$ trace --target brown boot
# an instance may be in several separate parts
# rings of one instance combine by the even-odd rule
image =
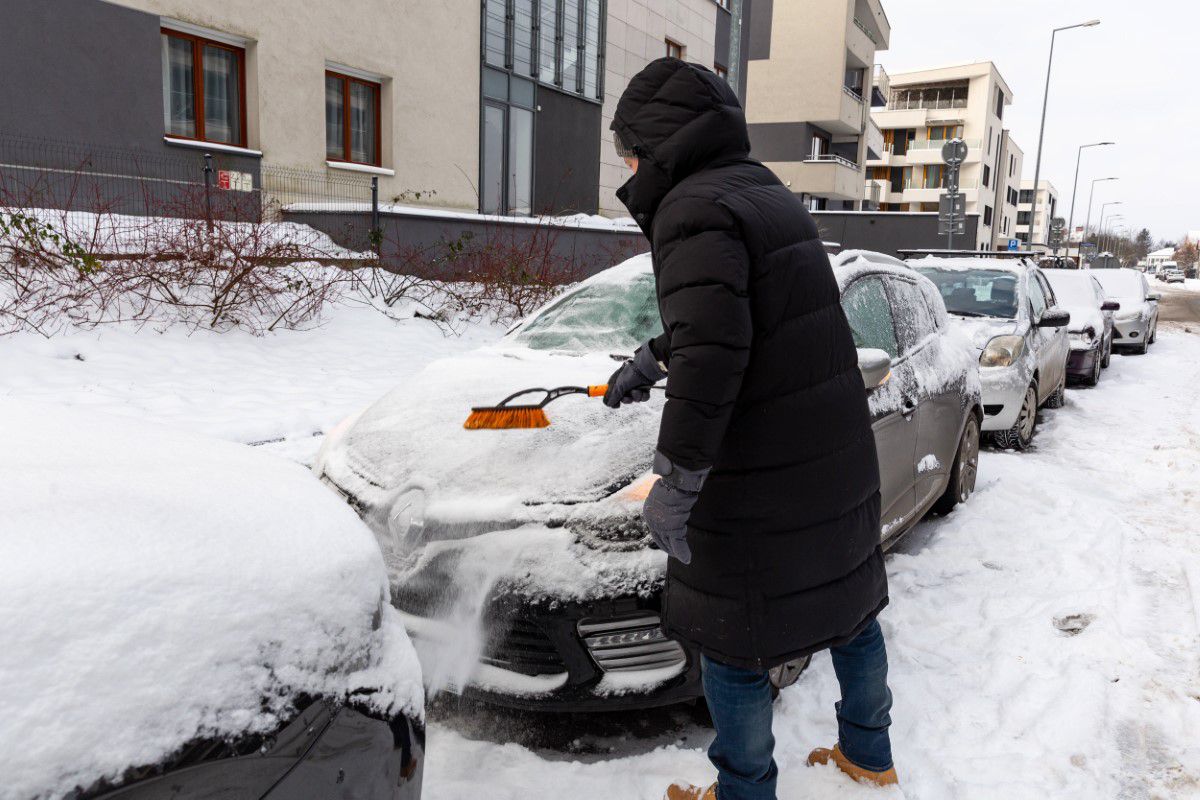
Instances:
[[[666,791],[664,800],[716,800],[716,783],[706,788],[689,784],[673,783]]]
[[[823,748],[814,749],[809,755],[807,761],[809,766],[827,764],[832,760],[839,770],[849,776],[857,782],[879,786],[898,785],[898,778],[894,767],[882,772],[871,771],[858,766],[849,760],[840,750],[839,745],[834,745],[833,749]]]

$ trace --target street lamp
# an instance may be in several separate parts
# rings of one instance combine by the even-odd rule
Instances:
[[[1078,150],[1077,155],[1077,163],[1073,185],[1070,212],[1067,229],[1067,254],[1069,258],[1070,238],[1073,232],[1073,221],[1081,157],[1083,149],[1100,146],[1108,146],[1116,144],[1108,141],[1081,145]],[[1035,186],[1035,195],[1037,190]]]
[[[1100,245],[1103,241],[1106,212],[1108,206],[1122,204],[1122,201],[1110,201],[1102,204],[1100,218],[1097,230],[1097,253],[1102,252]]]
[[[1093,27],[1100,24],[1100,19],[1094,19],[1086,22],[1061,27],[1053,29],[1047,69],[1041,121],[1036,159],[1035,173],[1033,187],[1034,192],[1030,220],[1036,219],[1039,198],[1040,168],[1042,157],[1045,124],[1048,101],[1048,97],[1056,36],[1058,32],[1083,27]]]
[[[1106,245],[1103,252],[1112,252],[1113,239],[1120,227],[1114,223],[1118,220],[1124,219],[1124,215],[1118,213],[1108,216],[1105,222],[1105,227],[1101,228],[1102,242]]]
[[[1107,177],[1103,178],[1098,178],[1093,180],[1089,194],[1088,211],[1078,251],[1080,262],[1079,266],[1082,267],[1082,246],[1087,235],[1090,224],[1090,215],[1094,196],[1095,184],[1099,182],[1119,180],[1119,177]]]

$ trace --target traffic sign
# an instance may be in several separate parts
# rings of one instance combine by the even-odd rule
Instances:
[[[963,217],[965,214],[965,195],[960,193],[948,192],[939,196],[939,220],[948,220],[955,217]]]
[[[947,165],[957,166],[964,163],[968,152],[968,148],[965,142],[959,138],[955,138],[945,142],[942,149],[942,154],[943,160]]]
[[[1015,238],[1010,238],[1008,241],[1007,250],[1011,252],[1019,251],[1020,247],[1020,240]]]

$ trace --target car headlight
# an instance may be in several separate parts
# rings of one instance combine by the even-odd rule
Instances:
[[[425,537],[425,491],[418,487],[409,487],[400,492],[390,506],[386,524],[388,541],[384,542],[385,550],[394,555],[403,555],[422,543]]]
[[[1024,344],[1024,338],[1018,335],[1003,335],[994,337],[987,343],[980,356],[979,362],[982,367],[1005,367],[1010,366],[1022,355]]]

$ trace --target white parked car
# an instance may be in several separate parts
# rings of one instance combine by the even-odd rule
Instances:
[[[1051,269],[1043,272],[1056,295],[1060,306],[1071,314],[1069,329],[1071,353],[1068,362],[1068,377],[1094,387],[1099,381],[1103,369],[1109,366],[1111,355],[1114,312],[1119,309],[1119,302],[1106,297],[1103,289],[1091,270]]]
[[[1150,345],[1155,342],[1159,312],[1158,303],[1162,295],[1152,290],[1144,274],[1132,269],[1116,269],[1112,270],[1093,270],[1093,274],[1103,287],[1107,297],[1120,303],[1120,308],[1114,315],[1113,346],[1119,350],[1129,350],[1141,354],[1147,353]]]
[[[1031,261],[1023,259],[929,256],[906,263],[931,280],[938,288],[950,316],[967,334],[978,350],[984,405],[983,431],[990,432],[997,445],[1022,450],[1028,447],[1034,438],[1039,407],[1059,408],[1064,404],[1068,357],[1070,350],[1067,328],[1071,314],[1057,306],[1055,294],[1040,269]]]
[[[0,711],[0,798],[131,800],[214,798],[380,797],[417,800],[421,790],[423,695],[419,663],[398,614],[389,604],[385,567],[373,535],[351,511],[322,488],[303,467],[251,448],[67,407],[0,400],[0,436],[6,457],[0,467]]]

